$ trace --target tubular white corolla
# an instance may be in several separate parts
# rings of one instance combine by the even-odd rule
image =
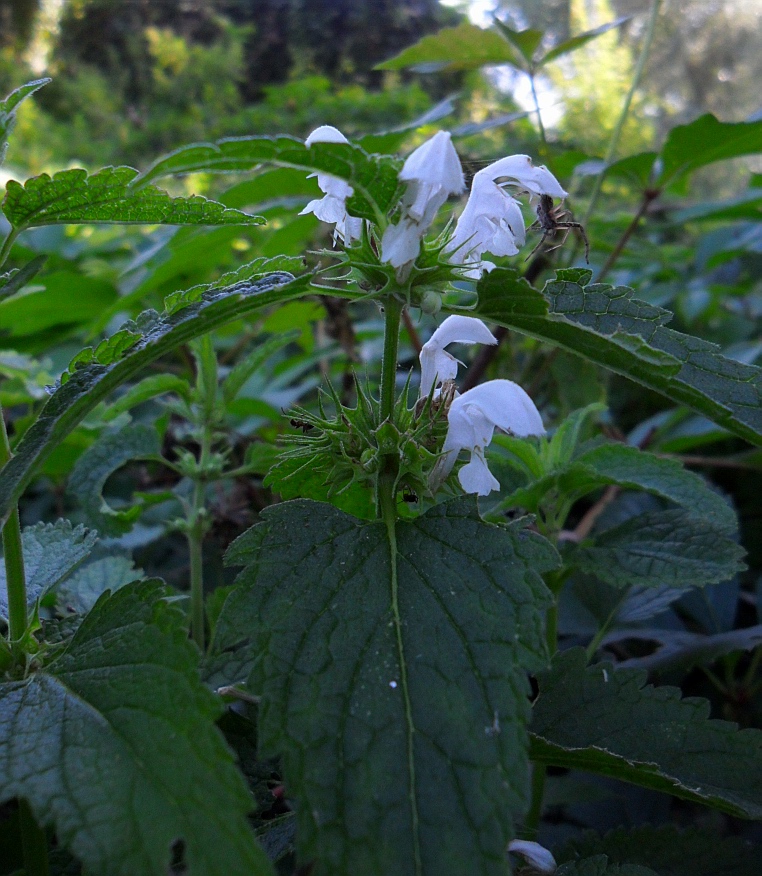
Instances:
[[[345,244],[349,244],[352,240],[360,238],[362,227],[362,219],[350,216],[346,210],[346,199],[352,195],[354,190],[347,182],[330,174],[319,172],[311,176],[316,176],[319,188],[325,193],[324,198],[311,200],[299,214],[313,213],[319,220],[335,225],[334,242],[339,239]],[[308,147],[315,143],[348,143],[347,139],[337,128],[327,125],[323,125],[314,130],[306,139],[305,144]]]
[[[529,156],[517,154],[500,159],[475,174],[469,199],[459,219],[454,234],[445,249],[451,253],[451,261],[470,266],[465,275],[478,279],[484,270],[489,271],[495,267],[494,263],[481,259],[484,252],[508,256],[517,254],[525,239],[525,226],[518,201],[505,191],[504,185],[512,185],[529,192],[531,201],[543,194],[563,200],[567,195],[551,172],[545,166],[534,166]]]
[[[515,383],[500,378],[480,385],[453,399],[448,410],[448,431],[442,449],[442,455],[431,473],[430,486],[434,492],[450,473],[461,450],[468,450],[471,454],[470,461],[457,473],[464,491],[485,495],[501,486],[489,470],[483,452],[491,441],[496,427],[520,437],[545,434],[539,412],[527,393]],[[420,397],[425,398],[442,383],[456,378],[458,361],[443,348],[452,343],[475,343],[496,344],[497,340],[481,320],[470,317],[454,315],[447,318],[435,331],[423,347],[420,355],[421,371]]]
[[[420,355],[421,372],[420,395],[425,398],[433,388],[447,380],[453,380],[457,374],[458,360],[443,349],[451,343],[473,344],[478,343],[493,345],[498,341],[481,320],[465,316],[453,315],[446,318],[423,346]]]
[[[459,482],[466,492],[486,495],[500,486],[488,468],[483,452],[491,441],[496,427],[519,437],[544,434],[544,429],[539,412],[529,396],[519,385],[509,380],[497,379],[477,386],[458,396],[452,401],[448,414],[448,431],[442,449],[443,455],[435,467],[436,481],[441,483],[451,471],[461,449],[471,452],[470,461],[458,471]]]
[[[536,842],[521,840],[514,840],[509,843],[508,851],[522,856],[526,861],[536,872],[550,876],[557,870],[557,864],[551,852]]]
[[[401,202],[401,216],[398,224],[388,226],[383,235],[381,260],[399,268],[417,258],[422,238],[430,226],[437,212],[451,194],[460,194],[464,188],[464,177],[458,156],[451,142],[450,132],[440,131],[419,147],[407,158],[399,175],[399,180],[408,184]]]

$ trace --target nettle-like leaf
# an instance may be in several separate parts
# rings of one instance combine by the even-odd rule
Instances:
[[[672,400],[688,406],[753,443],[762,444],[762,369],[722,357],[716,345],[664,327],[672,316],[667,310],[634,299],[632,289],[601,284],[586,285],[591,277],[590,271],[576,270],[559,271],[556,280],[548,282],[542,291],[534,289],[512,269],[498,268],[483,276],[478,285],[479,300],[476,309],[470,313],[565,348],[663,394]]]
[[[369,155],[359,146],[349,143],[315,143],[309,148],[300,140],[288,136],[227,138],[211,143],[196,143],[181,148],[156,161],[150,168],[134,181],[133,188],[137,189],[162,176],[199,171],[212,172],[247,171],[264,164],[327,173],[350,182],[355,193],[347,202],[347,209],[351,215],[376,221],[378,217],[374,203],[383,214],[391,208],[399,186],[398,175],[400,162],[386,156]]]
[[[195,225],[262,225],[265,220],[222,205],[201,196],[173,197],[152,185],[136,190],[130,185],[138,175],[138,171],[129,167],[105,167],[92,175],[81,169],[63,170],[51,176],[44,174],[28,179],[23,185],[13,180],[8,180],[2,205],[3,213],[16,230],[42,225],[94,223]]]
[[[586,667],[584,650],[575,649],[556,655],[551,669],[538,676],[540,693],[533,707],[531,757],[537,762],[598,773],[706,805],[739,817],[762,819],[762,731],[750,729],[741,730],[733,723],[709,718],[709,702],[696,698],[682,699],[679,688],[646,686],[646,672],[614,668],[609,662]]]
[[[154,311],[147,311],[127,330],[137,336],[121,357],[105,364],[95,360],[75,369],[69,379],[54,391],[34,423],[27,431],[15,449],[13,457],[0,472],[0,517],[6,516],[49,454],[78,423],[116,388],[133,378],[142,368],[175,348],[228,322],[257,312],[269,306],[305,296],[310,291],[308,277],[297,278],[285,273],[275,273],[256,280],[243,282],[230,287],[212,288],[202,293],[199,300],[171,313],[160,315]]]
[[[607,175],[630,178],[643,189],[650,188],[654,190],[670,187],[682,190],[693,172],[712,163],[762,152],[762,120],[746,122],[721,122],[713,114],[706,114],[689,123],[673,127],[659,153],[649,151],[624,158],[610,165],[606,170]]]
[[[21,268],[12,270],[0,275],[0,301],[4,300],[14,295],[34,278],[44,265],[47,260],[47,256],[39,255],[34,258]]]
[[[142,510],[141,504],[137,503],[124,510],[113,510],[101,495],[106,482],[110,475],[128,462],[137,459],[160,459],[161,442],[156,428],[139,423],[129,425],[113,432],[108,432],[98,438],[78,459],[69,478],[67,490],[82,508],[85,522],[106,536],[119,536],[130,530]]]
[[[506,845],[512,835],[511,821],[524,811],[529,797],[524,725],[528,708],[526,670],[545,664],[543,616],[549,598],[540,576],[558,560],[549,544],[524,528],[491,526],[480,519],[472,497],[441,505],[415,520],[397,523],[392,542],[384,523],[358,520],[329,505],[301,499],[266,509],[264,521],[233,542],[227,560],[245,567],[217,622],[216,641],[219,651],[247,639],[254,663],[248,686],[261,698],[258,729],[262,756],[282,754],[287,794],[297,801],[298,849],[302,862],[314,861],[314,876],[468,873],[507,874]]]
[[[255,842],[245,816],[251,805],[248,791],[214,722],[222,710],[219,702],[198,680],[198,654],[187,638],[182,615],[163,601],[164,590],[155,581],[126,587],[100,600],[79,628],[65,653],[49,666],[20,681],[0,683],[0,803],[20,796],[28,801],[39,823],[54,826],[59,842],[70,849],[93,876],[166,876],[173,844],[182,841],[188,876],[269,876],[273,869]]]
[[[723,838],[707,830],[691,829],[682,831],[673,826],[656,827],[646,826],[631,830],[617,829],[602,837],[590,832],[570,840],[555,856],[559,865],[602,854],[607,856],[610,864],[626,864],[652,867],[662,876],[756,876],[759,872],[759,849],[737,837]]]
[[[538,454],[529,443],[508,436],[496,438],[496,443],[509,451],[511,456],[502,459],[523,474],[528,484],[516,488],[497,507],[498,513],[516,506],[535,511],[548,492],[557,490],[574,501],[605,486],[618,486],[624,489],[643,491],[678,505],[696,519],[705,521],[723,535],[732,535],[737,530],[737,521],[732,507],[719,493],[711,489],[703,478],[687,470],[676,460],[661,458],[632,446],[619,443],[594,444],[590,448],[582,445],[565,460],[559,460],[556,470],[544,475],[536,476],[541,469]]]
[[[559,867],[555,872],[555,876],[662,876],[650,868],[635,864],[620,864],[609,860],[606,855],[597,855],[592,857],[567,863]]]
[[[141,580],[145,577],[142,569],[136,568],[132,560],[126,556],[118,554],[114,555],[95,556],[79,567],[65,578],[55,589],[56,605],[61,612],[71,612],[84,615],[91,610],[101,595],[108,590],[113,592],[131,583]]]
[[[486,30],[465,21],[454,27],[440,29],[436,34],[426,36],[393,58],[376,65],[375,69],[394,70],[410,67],[424,67],[430,70],[446,69],[453,70],[476,69],[485,65],[509,64],[524,67],[522,53],[494,30]]]
[[[595,533],[592,539],[570,549],[566,558],[568,564],[614,587],[661,587],[666,584],[673,588],[703,586],[727,580],[743,569],[744,549],[709,521],[698,519],[681,508],[638,515],[623,523]]]
[[[15,124],[16,111],[22,102],[51,81],[51,78],[42,78],[25,84],[16,89],[4,100],[0,101],[0,165],[4,161],[7,149],[8,139]]]
[[[25,528],[22,533],[22,543],[28,604],[32,605],[45,593],[65,578],[90,555],[97,539],[97,534],[80,526],[73,527],[69,520],[60,519],[53,524],[41,523]],[[4,564],[0,564],[0,617],[7,618],[8,609],[6,571]]]

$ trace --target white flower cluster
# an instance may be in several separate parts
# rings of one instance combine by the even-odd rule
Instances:
[[[518,190],[528,192],[532,201],[545,194],[562,200],[567,194],[550,171],[544,166],[535,167],[528,155],[512,155],[496,161],[475,174],[469,199],[444,250],[451,254],[452,263],[466,266],[465,275],[477,279],[496,265],[482,257],[486,251],[495,255],[516,255],[525,241],[525,226],[519,203],[506,190],[506,186],[516,186]],[[464,178],[460,162],[448,132],[440,131],[414,151],[405,162],[398,178],[408,185],[399,206],[399,219],[385,229],[382,239],[381,260],[399,269],[415,261],[420,251],[421,242],[439,209],[451,195],[460,195],[464,188]],[[334,237],[347,244],[360,236],[362,220],[347,214],[346,201],[353,193],[352,187],[344,181],[325,173],[317,173],[318,184],[326,196],[310,202],[301,213],[312,212],[321,220],[335,225]],[[348,142],[334,126],[320,126],[306,140],[307,147],[317,142]]]
[[[488,467],[483,453],[491,441],[496,427],[519,437],[545,434],[541,416],[531,399],[521,387],[509,380],[496,379],[477,386],[454,398],[448,412],[448,429],[440,458],[433,471],[431,487],[434,492],[451,471],[461,450],[467,450],[471,453],[470,461],[459,470],[458,475],[461,486],[466,492],[486,495],[500,486]],[[421,371],[420,395],[424,398],[433,392],[435,396],[444,382],[456,377],[458,361],[443,349],[451,343],[481,343],[494,344],[498,342],[480,319],[463,316],[450,316],[438,327],[420,353]]]

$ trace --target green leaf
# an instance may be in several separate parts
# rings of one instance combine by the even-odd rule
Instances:
[[[132,378],[144,367],[176,347],[231,321],[253,314],[274,304],[305,296],[310,292],[307,278],[294,279],[290,274],[276,273],[252,282],[243,282],[230,287],[207,290],[200,300],[176,312],[160,316],[153,311],[148,311],[132,325],[141,335],[123,357],[106,365],[94,362],[76,369],[68,381],[54,392],[17,446],[13,457],[0,472],[0,517],[5,517],[36,473],[41,464],[82,419],[115,389]]]
[[[189,398],[191,388],[187,381],[177,375],[167,374],[158,374],[146,377],[133,386],[123,395],[115,401],[105,406],[102,412],[102,419],[106,422],[113,421],[122,414],[158,396],[169,394],[175,394],[183,398]]]
[[[28,801],[39,823],[54,826],[59,842],[70,849],[92,876],[166,876],[174,842],[182,840],[188,876],[268,876],[273,872],[263,852],[257,847],[245,817],[252,801],[214,722],[221,710],[219,702],[198,680],[198,654],[187,638],[182,616],[163,601],[163,592],[156,582],[147,582],[102,598],[80,626],[65,654],[47,668],[23,680],[0,684],[0,802],[23,796]]]
[[[560,480],[562,489],[578,488],[579,480],[591,479],[597,487],[607,485],[617,485],[626,489],[638,489],[658,496],[676,504],[725,533],[734,533],[737,528],[737,521],[733,508],[721,494],[710,488],[702,477],[686,469],[676,460],[658,457],[630,445],[607,443],[582,451],[569,469],[569,476],[563,475]]]
[[[634,299],[630,288],[596,284],[585,287],[568,280],[549,281],[542,291],[535,290],[512,269],[498,268],[483,276],[478,285],[479,300],[476,309],[470,313],[560,346],[641,383],[675,401],[690,407],[752,443],[762,444],[762,370],[723,357],[716,345],[664,327],[671,317],[670,312]]]
[[[0,166],[3,162],[7,151],[8,139],[14,127],[17,108],[25,99],[50,82],[51,78],[42,78],[25,84],[16,89],[4,100],[0,102]]]
[[[86,324],[98,317],[103,310],[118,300],[118,293],[112,284],[96,278],[80,274],[70,270],[61,270],[46,274],[40,281],[21,293],[0,301],[0,330],[12,337],[27,336],[54,327]]]
[[[375,69],[395,70],[414,66],[419,67],[425,65],[428,69],[466,70],[494,64],[510,64],[523,68],[525,64],[521,55],[502,37],[495,31],[483,29],[465,21],[455,27],[441,29],[435,34],[425,37],[393,58],[377,65]]]
[[[495,508],[499,512],[516,506],[535,511],[548,491],[557,490],[570,499],[578,499],[602,487],[614,485],[627,489],[648,492],[684,508],[693,517],[704,521],[727,536],[737,530],[737,521],[732,506],[700,476],[687,470],[676,460],[658,457],[632,446],[619,443],[594,443],[592,447],[577,448],[576,458],[564,459],[560,453],[570,450],[569,441],[575,437],[573,428],[585,411],[581,411],[561,425],[551,440],[550,449],[557,452],[543,455],[559,466],[543,476],[531,462],[526,449],[520,447],[528,442],[505,436],[498,437],[497,443],[511,451],[512,457],[506,460],[512,462],[522,453],[520,470],[528,484],[516,489]]]
[[[733,652],[750,651],[762,645],[762,624],[721,633],[707,634],[655,627],[638,627],[611,632],[604,637],[603,644],[613,643],[622,638],[646,640],[650,643],[657,643],[658,647],[653,653],[623,661],[622,665],[629,668],[663,672],[679,670],[685,672],[697,665],[708,665],[720,657]]]
[[[39,255],[34,258],[21,269],[15,269],[0,275],[0,302],[14,295],[27,284],[41,269],[47,260],[47,255]]]
[[[200,196],[174,198],[155,186],[146,186],[137,191],[129,186],[139,174],[135,169],[127,167],[107,167],[91,175],[81,169],[63,170],[51,176],[44,174],[28,179],[23,185],[13,180],[8,181],[2,206],[5,216],[16,230],[52,224],[109,223],[129,224],[212,225],[261,225],[264,219],[229,208]]]
[[[660,187],[678,182],[699,168],[718,161],[762,152],[762,120],[750,122],[720,122],[713,114],[705,114],[692,122],[675,127],[671,130],[661,151],[662,166],[658,181]]]
[[[73,527],[68,520],[60,519],[53,524],[39,523],[23,530],[22,543],[28,603],[32,605],[46,592],[67,576],[90,554],[97,539],[97,533],[89,531],[82,526]],[[0,616],[7,618],[7,586],[5,565],[0,563]]]
[[[384,214],[391,208],[399,184],[397,177],[400,163],[386,156],[370,156],[359,146],[349,143],[315,143],[309,148],[301,141],[285,135],[277,138],[263,137],[226,138],[212,143],[196,143],[181,148],[156,161],[149,169],[133,181],[132,188],[137,189],[162,176],[200,171],[211,172],[246,171],[264,164],[328,173],[351,183],[356,193],[346,203],[351,215],[376,221],[378,217],[373,204]]]
[[[219,620],[216,635],[221,650],[247,638],[255,663],[248,686],[261,697],[259,730],[261,755],[282,754],[287,793],[297,799],[298,847],[302,861],[315,860],[314,876],[463,873],[508,875],[505,847],[511,836],[511,820],[522,813],[528,802],[524,725],[527,715],[526,669],[545,664],[543,617],[548,595],[539,576],[558,560],[549,544],[525,529],[493,527],[480,519],[472,497],[439,506],[413,521],[397,523],[394,545],[383,522],[363,522],[327,505],[301,500],[267,508],[263,521],[232,544],[227,562],[245,566]]]
[[[693,828],[682,832],[673,826],[654,827],[646,826],[631,830],[617,829],[601,837],[591,832],[570,840],[555,857],[560,864],[595,855],[606,854],[610,864],[641,865],[651,867],[662,876],[757,876],[759,869],[759,849],[737,837],[722,837],[708,830]]]
[[[612,21],[590,30],[574,36],[566,40],[555,46],[550,50],[537,62],[537,66],[542,66],[564,55],[574,51],[578,48],[601,35],[611,30],[620,26],[630,20],[631,16],[622,16]]]
[[[762,819],[762,730],[740,729],[733,723],[709,719],[709,702],[696,698],[681,699],[679,688],[646,686],[646,672],[615,668],[609,663],[586,667],[584,650],[574,649],[556,655],[551,670],[538,676],[540,692],[533,709],[531,758],[537,762],[598,773],[709,806],[739,817]]]
[[[525,29],[521,31],[517,31],[511,28],[506,24],[498,19],[494,19],[494,24],[498,32],[517,50],[527,63],[525,69],[534,67],[533,60],[535,52],[541,43],[544,35],[542,31],[534,29]]]
[[[144,579],[143,570],[135,568],[133,561],[128,557],[120,555],[109,555],[91,559],[73,572],[55,588],[56,603],[61,611],[72,612],[83,615],[91,610],[101,595],[108,590],[113,592],[129,584]]]
[[[103,434],[78,459],[69,479],[67,489],[69,494],[80,506],[87,524],[107,536],[118,536],[130,531],[142,508],[141,504],[135,504],[124,510],[116,511],[107,504],[101,493],[110,475],[131,460],[156,458],[160,455],[161,445],[159,435],[154,427],[142,424],[131,424],[116,431]]]
[[[676,588],[703,586],[728,580],[744,568],[742,561],[745,552],[743,548],[720,531],[710,522],[696,519],[681,509],[639,514],[624,523],[595,534],[588,542],[570,550],[567,558],[570,565],[614,587],[659,587],[665,585]]]
[[[268,358],[296,340],[301,333],[298,329],[287,330],[264,341],[255,348],[249,355],[242,358],[236,363],[222,382],[221,389],[223,398],[226,403],[231,402],[239,393],[248,379],[265,364]]]
[[[598,855],[593,857],[564,864],[555,871],[555,876],[662,876],[651,869],[640,865],[626,864],[621,865],[614,862],[610,862],[606,855]]]

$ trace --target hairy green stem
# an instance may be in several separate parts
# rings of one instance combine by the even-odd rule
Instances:
[[[385,325],[384,347],[382,362],[380,394],[380,419],[382,423],[393,418],[396,390],[396,384],[397,362],[402,304],[390,294],[384,301]]]
[[[19,803],[19,820],[23,851],[24,869],[25,876],[49,876],[49,867],[47,838],[44,831],[37,823],[29,805],[25,800],[21,799]]]
[[[207,468],[211,457],[213,437],[213,427],[217,390],[217,364],[211,336],[207,334],[200,339],[197,355],[198,368],[197,389],[200,405],[201,445],[197,471],[195,475],[192,501],[188,516],[187,540],[189,545],[191,610],[191,636],[203,652],[205,645],[205,624],[203,568],[203,540],[206,532],[205,497],[207,478]]]
[[[8,235],[3,242],[2,247],[0,247],[0,269],[4,265],[10,253],[12,247],[20,231],[12,228]]]
[[[27,627],[27,597],[20,523],[18,508],[14,506],[2,531],[2,536],[7,589],[8,607],[9,637],[11,642],[22,639]],[[12,456],[2,408],[0,407],[0,467],[4,466]]]
[[[594,188],[582,223],[587,223],[595,210],[600,193],[606,168],[612,162],[617,150],[621,136],[635,92],[639,86],[651,49],[661,4],[661,0],[652,0],[647,30],[630,86],[619,117],[612,133],[604,160],[604,165],[596,179]]]

